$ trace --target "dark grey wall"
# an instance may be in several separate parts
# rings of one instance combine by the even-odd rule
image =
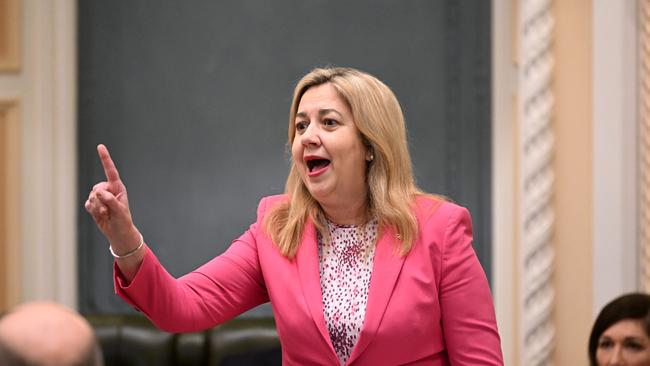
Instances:
[[[470,209],[474,217],[475,247],[486,270],[490,272],[490,2],[485,0],[347,1],[186,1],[164,2],[149,0],[119,1],[79,0],[79,239],[80,307],[83,312],[123,312],[129,309],[113,294],[111,276],[112,259],[103,238],[81,206],[93,184],[104,178],[95,150],[97,143],[107,144],[127,186],[134,220],[163,264],[173,275],[180,276],[220,253],[254,221],[257,201],[263,196],[282,192],[287,170],[286,133],[289,104],[294,83],[313,67],[327,65],[351,66],[372,73],[393,88],[405,111],[418,184],[427,191],[444,194]],[[267,306],[256,313],[271,312]]]

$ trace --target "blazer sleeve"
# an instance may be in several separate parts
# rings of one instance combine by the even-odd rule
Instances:
[[[257,254],[256,238],[264,200],[258,209],[258,220],[222,254],[190,273],[176,279],[167,272],[153,253],[148,249],[139,269],[131,283],[125,283],[118,267],[114,264],[114,282],[116,293],[127,302],[143,313],[160,329],[170,332],[186,332],[202,330],[218,325],[258,305],[269,301]]]
[[[472,247],[472,231],[470,215],[465,208],[453,205],[453,209],[449,217],[442,246],[440,292],[442,323],[444,336],[451,365],[503,365],[499,334],[498,334],[492,298],[486,276]]]

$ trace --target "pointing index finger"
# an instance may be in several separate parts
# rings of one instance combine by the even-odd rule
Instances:
[[[120,180],[119,174],[117,169],[112,159],[111,158],[107,148],[102,144],[97,145],[97,149],[106,177],[109,183],[119,182]]]

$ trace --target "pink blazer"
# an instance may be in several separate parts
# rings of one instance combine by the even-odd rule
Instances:
[[[419,237],[406,257],[397,255],[395,233],[389,230],[380,234],[376,249],[363,328],[346,365],[502,365],[502,357],[491,295],[486,277],[472,247],[471,219],[467,210],[454,204],[422,197],[417,200],[415,211],[419,224]],[[281,200],[286,200],[286,196],[271,196],[261,200],[256,222],[222,254],[189,274],[177,279],[167,273],[152,252],[148,251],[138,272],[130,285],[124,282],[115,265],[115,291],[126,301],[141,311],[163,330],[174,332],[197,331],[220,324],[257,305],[271,301],[282,349],[283,365],[338,365],[339,361],[333,348],[324,318],[320,283],[316,229],[312,222],[307,222],[296,258],[290,261],[280,254],[273,242],[261,229],[261,223],[267,209]]]

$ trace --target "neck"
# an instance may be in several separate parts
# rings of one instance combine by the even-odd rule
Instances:
[[[328,205],[320,204],[327,218],[334,223],[341,225],[360,225],[366,223],[368,218],[367,206],[364,198],[363,200],[351,203]]]

